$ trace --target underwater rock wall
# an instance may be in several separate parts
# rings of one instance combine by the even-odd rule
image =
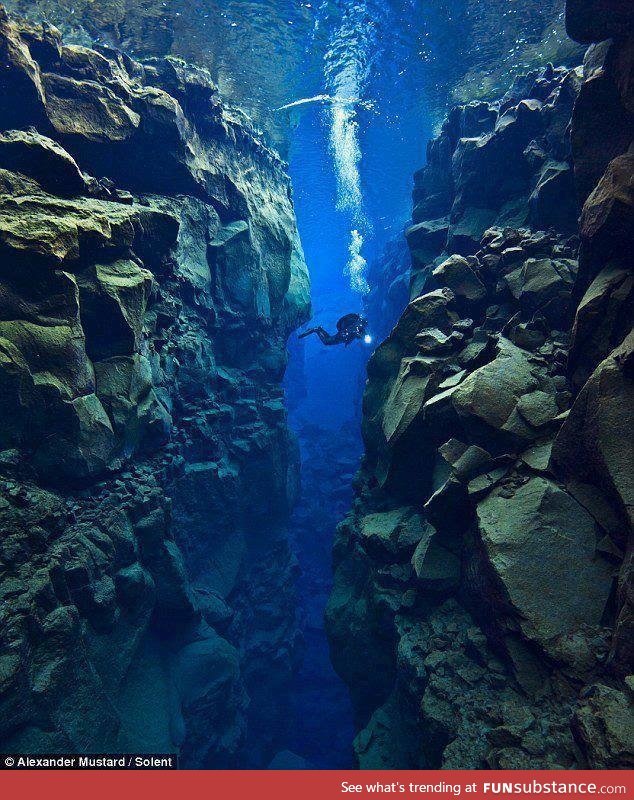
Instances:
[[[367,279],[370,291],[363,298],[364,311],[369,323],[369,328],[375,341],[380,341],[387,337],[409,300],[410,288],[411,257],[405,238],[401,235],[388,241],[381,254],[371,262],[368,270]]]
[[[291,102],[336,90],[337,81],[343,81],[349,56],[358,61],[359,72],[369,78],[363,97],[377,101],[390,116],[408,107],[407,119],[440,121],[450,104],[494,96],[506,87],[509,74],[528,70],[545,62],[567,63],[575,52],[579,59],[583,50],[564,36],[563,0],[457,0],[452,0],[450,10],[446,0],[342,0],[317,3],[299,3],[294,0],[260,0],[247,6],[232,0],[132,0],[4,0],[8,10],[37,22],[47,21],[60,29],[68,43],[85,45],[106,44],[137,58],[175,56],[209,69],[224,98],[244,109],[283,154],[287,154],[302,107],[290,109],[290,113],[274,111]],[[383,188],[400,186],[404,176],[396,182],[388,181],[396,160],[373,145],[364,152],[364,168],[388,178]],[[412,83],[398,76],[406,67]],[[382,216],[386,207],[379,202],[376,211]]]
[[[297,234],[286,166],[256,138],[245,119],[224,108],[206,72],[167,58],[138,63],[117,52],[64,45],[56,29],[13,22],[0,8],[0,272],[0,596],[0,747],[6,752],[180,752],[185,766],[265,766],[277,749],[288,715],[283,699],[293,671],[297,644],[294,597],[295,563],[288,546],[287,518],[297,484],[298,456],[287,426],[281,383],[286,363],[286,338],[309,314],[308,276]]]
[[[415,179],[413,223],[406,236],[412,256],[411,299],[393,330],[370,359],[364,403],[365,456],[351,513],[339,527],[334,553],[335,581],[326,616],[334,666],[350,687],[357,719],[356,760],[361,768],[631,768],[630,745],[634,731],[632,692],[631,532],[633,437],[632,321],[634,221],[632,126],[632,8],[614,0],[606,17],[592,0],[569,0],[567,17],[570,34],[584,42],[614,39],[591,46],[582,69],[551,68],[519,79],[500,102],[465,105],[452,110],[439,137],[429,144],[427,164]]]

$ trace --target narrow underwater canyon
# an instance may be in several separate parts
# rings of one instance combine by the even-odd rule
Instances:
[[[447,17],[442,3],[255,4],[251,21],[240,3],[147,4],[52,4],[19,0],[0,10],[0,597],[0,752],[177,753],[184,768],[539,769],[632,768],[634,734],[631,561],[634,238],[634,10],[623,0],[524,3],[520,15],[506,4],[461,0]],[[334,349],[296,334],[309,321],[329,328],[347,310],[365,314],[369,340]]]

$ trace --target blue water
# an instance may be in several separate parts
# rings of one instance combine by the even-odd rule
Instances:
[[[412,172],[422,164],[426,140],[431,130],[431,120],[403,113],[404,92],[398,99],[399,111],[394,110],[394,72],[406,67],[391,59],[385,71],[375,61],[376,35],[356,37],[353,22],[360,23],[364,15],[357,13],[346,31],[334,30],[331,54],[324,59],[324,93],[336,98],[339,91],[343,101],[306,103],[296,117],[290,146],[290,167],[299,229],[312,280],[313,323],[334,331],[337,318],[351,311],[362,311],[368,262],[377,257],[385,241],[403,228],[409,216]],[[348,510],[352,497],[351,482],[362,452],[360,432],[361,400],[365,377],[365,365],[373,347],[356,341],[351,347],[324,347],[316,337],[290,341],[291,360],[302,363],[301,371],[291,365],[286,382],[289,396],[302,394],[300,401],[291,404],[291,425],[299,438],[302,460],[302,495],[291,524],[301,571],[298,586],[299,610],[305,645],[304,659],[295,684],[295,717],[289,749],[317,768],[343,768],[352,766],[351,742],[354,736],[352,711],[347,691],[330,664],[323,616],[332,581],[331,549],[335,528]]]
[[[411,214],[412,174],[424,164],[426,144],[456,97],[456,87],[485,87],[490,97],[505,90],[509,73],[528,68],[532,51],[542,62],[541,44],[547,20],[562,29],[563,0],[526,4],[513,0],[204,0],[188,0],[182,14],[197,13],[197,25],[181,41],[182,55],[196,57],[202,41],[222,93],[250,112],[272,142],[289,161],[299,229],[312,281],[313,324],[333,331],[338,317],[362,309],[369,264],[379,257],[387,241],[401,234]],[[352,479],[361,457],[360,417],[366,363],[373,346],[325,347],[314,337],[299,341],[294,334],[289,342],[290,362],[285,383],[291,423],[299,441],[303,465],[301,497],[292,518],[291,532],[301,571],[297,588],[305,651],[293,692],[294,716],[287,750],[318,769],[352,766],[353,721],[348,692],[331,667],[322,617],[332,581],[331,550],[335,527],[350,507]]]
[[[354,97],[358,103],[341,102],[342,125],[333,120],[337,104],[312,103],[303,107],[292,133],[289,161],[299,229],[311,276],[314,322],[332,330],[338,318],[349,311],[361,311],[368,263],[379,256],[386,241],[401,232],[411,213],[412,173],[424,163],[425,144],[432,131],[433,120],[419,113],[405,114],[400,103],[407,105],[408,95],[404,88],[398,92],[399,112],[395,107],[394,74],[406,68],[391,59],[385,71],[374,61],[366,76],[353,79],[343,93],[344,98]],[[302,411],[305,416],[331,429],[358,417],[360,396],[359,385],[370,349],[361,345],[348,348],[324,348],[314,337],[305,342],[305,375],[307,395]],[[341,72],[347,75],[345,46],[340,42],[338,57]],[[356,43],[348,57],[356,64],[361,60]],[[329,78],[325,76],[325,90],[329,92]],[[373,51],[375,45],[368,40],[365,45]]]
[[[426,145],[450,101],[450,85],[472,65],[494,56],[490,49],[500,45],[495,36],[489,40],[482,4],[474,6],[469,0],[380,0],[340,0],[336,2],[255,4],[254,42],[275,16],[275,47],[282,52],[279,80],[266,90],[266,75],[261,92],[284,108],[273,112],[274,125],[288,124],[288,153],[298,225],[312,281],[313,323],[334,331],[337,319],[347,312],[362,311],[369,263],[378,258],[388,240],[401,234],[411,214],[412,174],[424,164]],[[352,766],[351,744],[354,734],[350,702],[346,690],[330,664],[322,617],[331,584],[331,546],[335,528],[351,505],[351,482],[362,452],[360,425],[365,365],[373,347],[358,342],[349,347],[324,347],[315,336],[301,341],[293,336],[289,345],[291,360],[286,382],[291,424],[299,440],[303,465],[302,495],[291,524],[301,572],[298,584],[299,610],[306,648],[294,691],[295,717],[288,749],[320,769]],[[514,0],[499,0],[501,16],[518,14]],[[539,13],[522,23],[524,31],[540,32]],[[519,52],[526,41],[511,36],[507,53]],[[302,46],[294,50],[290,44],[293,36],[302,38]],[[544,9],[560,0],[545,0]]]

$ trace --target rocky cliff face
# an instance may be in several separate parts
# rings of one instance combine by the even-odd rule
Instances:
[[[4,0],[8,9],[36,22],[47,21],[60,29],[69,43],[93,46],[95,42],[121,49],[136,58],[175,56],[209,69],[224,95],[249,113],[280,148],[289,146],[289,120],[285,114],[275,114],[273,110],[291,101],[321,93],[329,73],[346,68],[343,60],[337,67],[340,49],[347,50],[345,39],[336,43],[351,16],[362,21],[360,26],[389,33],[375,39],[370,61],[381,52],[382,71],[391,69],[407,50],[409,66],[425,83],[425,92],[410,95],[405,101],[412,117],[442,117],[450,96],[455,103],[495,95],[507,84],[509,71],[526,71],[547,59],[560,64],[582,49],[565,37],[561,0],[523,0],[520,8],[514,0],[452,0],[451,13],[447,13],[447,0],[412,0],[406,9],[399,0],[368,0],[360,5],[348,2],[298,3],[293,0],[260,0],[247,7],[233,0],[75,0],[71,3],[58,0]],[[349,45],[354,49],[358,45],[352,37]]]
[[[568,24],[571,35],[585,42],[615,37],[590,48],[582,69],[546,69],[516,81],[510,92],[496,104],[476,103],[454,109],[428,152],[427,166],[415,177],[413,224],[406,235],[412,257],[411,299],[398,323],[370,360],[364,404],[365,457],[351,513],[340,526],[335,547],[335,583],[326,617],[334,664],[351,689],[357,716],[356,758],[365,768],[513,768],[630,767],[633,736],[631,621],[632,398],[632,248],[634,244],[632,29],[631,4],[602,2],[568,0]]]
[[[288,333],[308,316],[308,281],[283,162],[257,140],[246,120],[226,111],[206,73],[174,60],[154,60],[142,65],[116,52],[64,45],[55,29],[14,23],[0,10],[0,103],[4,129],[0,136],[0,562],[0,740],[3,751],[50,752],[179,751],[188,766],[264,765],[274,752],[284,717],[281,689],[292,673],[296,635],[293,598],[294,566],[284,525],[296,483],[297,459],[287,426],[281,388]]]
[[[387,337],[409,300],[410,288],[411,256],[405,240],[402,235],[388,241],[381,254],[371,262],[368,270],[367,279],[370,290],[363,300],[365,312],[374,340],[380,341]]]

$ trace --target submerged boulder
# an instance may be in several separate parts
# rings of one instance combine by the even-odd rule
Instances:
[[[583,699],[576,710],[573,722],[573,729],[577,742],[582,749],[592,769],[615,769],[629,767],[634,764],[631,751],[630,743],[634,737],[634,705],[630,691],[622,692],[608,686],[597,684],[588,688]]]
[[[634,315],[634,276],[631,271],[619,266],[608,266],[601,271],[588,288],[577,309],[573,327],[569,367],[572,379],[577,387],[581,387],[590,376],[597,364],[607,357],[623,340],[631,328],[631,321]]]
[[[551,652],[555,651],[558,638],[576,630],[582,625],[600,625],[612,585],[612,568],[596,554],[597,526],[594,520],[574,499],[555,484],[543,478],[534,477],[510,494],[500,487],[478,504],[477,511],[479,533],[487,559],[526,636]]]
[[[441,285],[449,287],[457,297],[463,297],[469,301],[475,301],[483,299],[486,295],[486,290],[483,284],[466,259],[458,255],[454,255],[444,261],[432,271],[432,274]]]
[[[485,431],[494,432],[503,432],[521,397],[536,388],[537,382],[533,374],[532,367],[525,352],[511,344],[508,340],[500,339],[498,345],[498,353],[490,363],[478,368],[464,379],[455,389],[451,390],[450,401],[462,423],[476,435],[486,436]]]
[[[412,256],[414,268],[422,267],[434,258],[436,254],[442,250],[446,242],[449,227],[447,218],[441,218],[415,224],[406,231],[406,237]]]
[[[634,151],[617,157],[611,161],[598,184],[586,201],[581,215],[580,226],[582,241],[582,248],[580,262],[580,288],[585,289],[596,276],[597,267],[601,268],[610,264],[628,266],[629,248],[634,235]]]
[[[412,557],[412,567],[424,593],[436,597],[450,594],[459,587],[461,567],[460,559],[454,552],[443,546],[441,538],[431,525],[427,524],[424,533],[417,546]]]
[[[429,366],[423,359],[416,357],[402,360],[399,372],[384,406],[382,428],[388,444],[396,443],[408,430],[420,413],[428,393],[432,380]]]
[[[576,261],[561,259],[554,260],[529,258],[516,269],[506,274],[504,278],[512,294],[519,302],[526,315],[530,316],[538,313],[546,317],[551,324],[563,325],[570,315],[570,301],[577,268]]]
[[[631,467],[634,456],[634,442],[626,433],[634,428],[634,388],[633,359],[634,333],[631,333],[624,342],[600,363],[578,395],[553,447],[553,463],[559,474],[568,480],[589,483],[607,492],[625,518],[631,518],[634,505],[634,484]]]
[[[538,181],[529,199],[530,219],[531,226],[537,230],[554,228],[563,232],[573,234],[577,232],[578,209],[575,191],[573,170],[568,162],[548,162],[541,171]]]
[[[360,540],[369,551],[378,556],[385,555],[397,558],[405,558],[409,557],[424,535],[423,521],[411,508],[403,507],[392,511],[382,512],[367,515],[360,520]]]

